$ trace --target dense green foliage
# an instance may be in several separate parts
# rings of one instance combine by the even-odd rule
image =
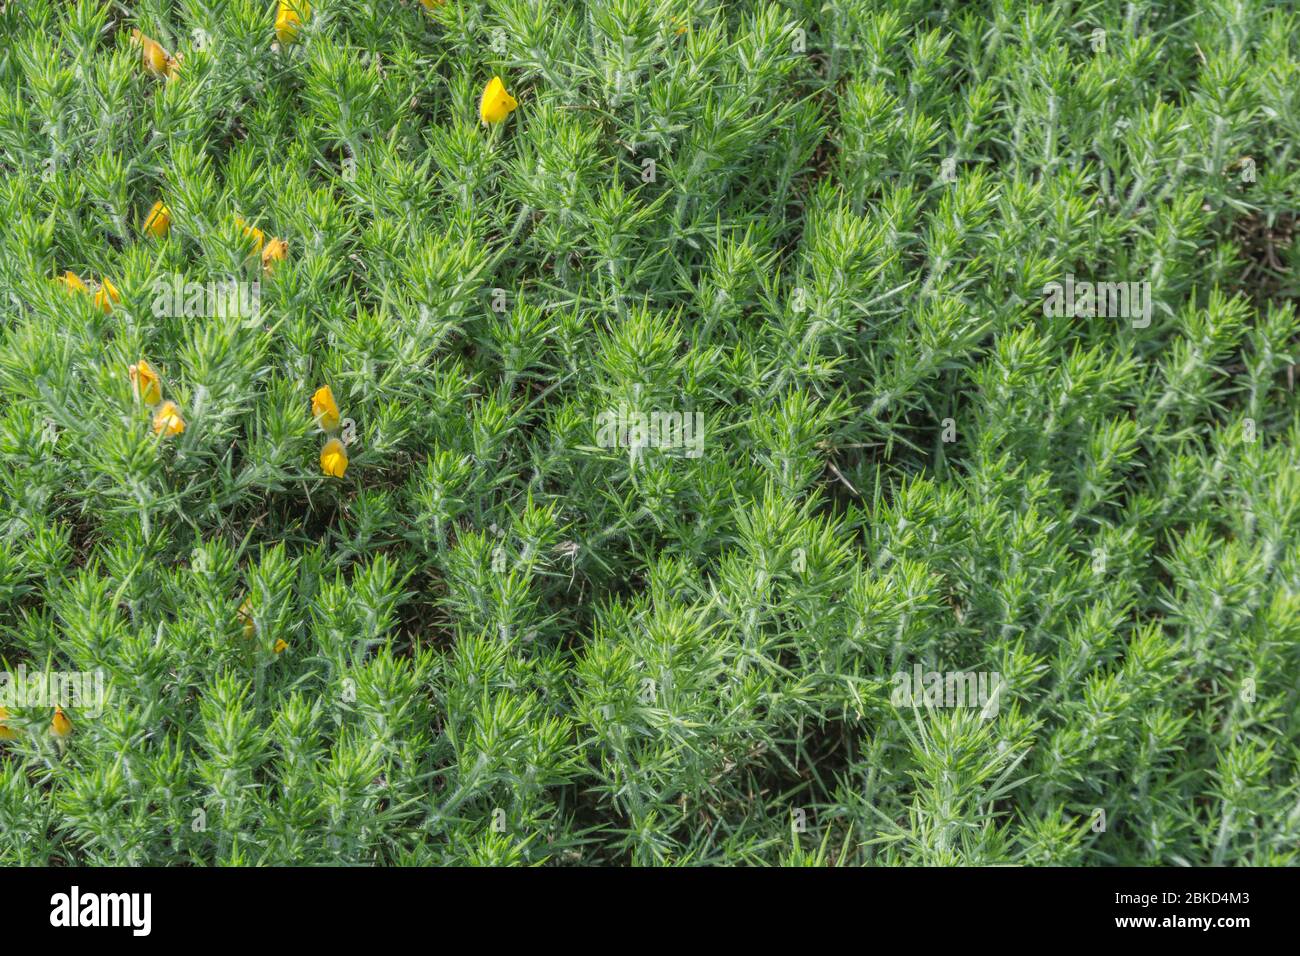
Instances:
[[[71,737],[51,734],[52,706],[12,707],[0,750],[0,863],[1294,863],[1300,840],[1300,488],[1295,212],[1300,195],[1300,21],[1288,3],[1236,0],[1058,2],[575,0],[317,0],[295,43],[275,49],[275,0],[29,0],[0,4],[0,650],[10,672],[103,672],[108,698],[100,714],[69,707]],[[1044,287],[1065,278],[1150,282],[1151,320],[1046,314]],[[896,702],[894,674],[914,669],[1001,675],[996,711]],[[701,416],[701,449],[606,447],[600,416],[621,407]],[[154,280],[261,282],[257,320],[159,310]],[[323,476],[310,397],[327,384],[356,430],[344,478]],[[127,370],[146,358],[186,422],[183,433],[159,436]],[[479,124],[479,92],[497,74],[520,104],[503,124]],[[265,275],[236,217],[288,241],[287,258]],[[181,57],[174,81],[144,71],[133,27]],[[53,281],[67,271],[121,290],[111,311]],[[166,238],[140,229],[157,200],[172,213]]]

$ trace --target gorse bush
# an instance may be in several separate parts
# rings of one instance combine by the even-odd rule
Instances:
[[[0,5],[0,647],[11,676],[0,735],[0,861],[10,864],[758,864],[1293,864],[1300,844],[1300,486],[1295,214],[1300,197],[1300,19],[1286,2],[1187,2],[512,0],[423,2],[226,0],[27,0]],[[95,687],[71,700],[31,694],[34,677]]]

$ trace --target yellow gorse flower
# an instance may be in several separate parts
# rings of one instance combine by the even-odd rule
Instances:
[[[421,2],[426,9],[432,10],[436,7],[441,6],[446,0],[421,0]]]
[[[261,252],[265,243],[265,234],[261,229],[246,224],[245,220],[240,217],[236,217],[236,223],[241,229],[244,235],[252,240],[256,251]]]
[[[120,302],[121,296],[117,289],[105,276],[101,282],[100,287],[94,295],[94,305],[106,314],[111,312],[114,304]]]
[[[120,293],[108,278],[102,278],[101,283],[93,295],[94,306],[107,314],[112,311],[113,304],[121,301]],[[67,292],[74,293],[91,294],[91,290],[79,276],[69,270],[55,280],[64,285]]]
[[[162,400],[161,383],[159,377],[146,360],[142,357],[138,363],[129,366],[129,374],[135,396],[146,405],[152,406],[158,404]]]
[[[186,425],[175,402],[168,400],[159,407],[153,418],[153,432],[162,434],[166,437],[171,437],[183,433]]]
[[[278,639],[273,648],[275,654],[280,654],[288,647],[288,643],[282,639]]]
[[[288,246],[286,240],[273,237],[268,240],[264,231],[259,228],[248,225],[242,218],[237,217],[236,222],[246,237],[252,240],[255,250],[260,253],[263,270],[268,274],[272,272],[277,262],[287,259]]]
[[[144,34],[138,29],[132,29],[132,40],[141,47],[141,58],[144,69],[152,75],[172,79],[176,77],[179,64],[178,58],[172,56],[156,41]]]
[[[308,0],[280,0],[275,23],[275,30],[277,37],[282,44],[287,44],[295,41],[301,24],[311,17],[311,6]]]
[[[324,431],[335,431],[340,425],[340,413],[331,389],[327,384],[317,389],[312,398],[312,415],[317,425]]]
[[[20,730],[9,725],[8,722],[10,715],[7,709],[0,705],[0,740],[10,740],[18,738],[21,734]]]
[[[166,437],[175,436],[185,432],[186,424],[176,403],[170,400],[164,401],[160,378],[145,359],[141,358],[137,363],[128,367],[134,394],[140,401],[154,409],[152,421],[153,431]]]
[[[312,413],[314,421],[325,432],[333,434],[341,425],[340,412],[331,389],[328,385],[322,385],[312,396]],[[337,437],[330,437],[322,447],[320,458],[322,471],[327,475],[343,478],[349,463],[345,444]]]
[[[160,200],[155,202],[145,220],[143,228],[144,232],[157,238],[163,238],[168,234],[171,222],[170,209]]]
[[[264,272],[271,273],[275,267],[275,263],[282,261],[287,258],[287,242],[279,238],[272,238],[261,251],[261,259]]]
[[[71,735],[73,731],[73,727],[72,723],[60,706],[56,707],[50,728],[52,733],[59,738],[66,738]]]
[[[320,457],[320,462],[323,473],[336,478],[344,478],[349,462],[345,447],[338,438],[330,438],[323,446]]]
[[[74,273],[69,270],[56,280],[64,284],[68,292],[76,292],[87,293],[89,290],[83,281]]]
[[[507,91],[499,76],[494,76],[484,88],[481,98],[479,110],[482,122],[486,124],[494,124],[502,122],[517,106],[517,102]]]

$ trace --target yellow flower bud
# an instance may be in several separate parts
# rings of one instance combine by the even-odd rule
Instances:
[[[282,44],[287,44],[295,41],[301,24],[311,17],[311,7],[308,0],[280,0],[275,25],[275,30],[277,37]]]
[[[287,642],[282,639],[278,639],[275,644],[273,649],[275,654],[281,654],[288,646]]]
[[[340,425],[340,413],[330,387],[326,385],[317,389],[312,398],[312,415],[317,425],[324,431],[335,431]]]
[[[163,238],[169,233],[171,219],[170,210],[160,199],[153,204],[143,226],[144,232],[157,238]]]
[[[56,707],[50,728],[52,733],[57,737],[61,739],[66,738],[71,735],[73,731],[73,724],[60,707]]]
[[[517,102],[506,90],[502,81],[499,76],[494,76],[487,84],[482,94],[480,105],[480,114],[482,122],[486,124],[494,124],[502,121],[518,106]]]
[[[114,304],[120,302],[121,298],[120,293],[107,277],[102,278],[100,287],[94,295],[94,305],[106,314],[111,312]]]
[[[349,463],[344,444],[337,438],[330,438],[325,444],[321,451],[320,460],[322,471],[327,475],[338,478],[343,478]]]
[[[287,256],[287,243],[284,239],[272,238],[262,250],[261,256],[264,272],[269,274],[273,271],[276,262],[283,261]]]
[[[21,730],[8,724],[8,720],[10,715],[7,709],[0,705],[0,740],[8,740],[17,739],[21,734]]]
[[[158,408],[153,420],[153,432],[163,434],[167,437],[178,435],[184,432],[186,425],[175,402],[169,400],[165,402]]]
[[[146,405],[152,406],[158,404],[162,400],[161,384],[158,376],[146,360],[141,358],[138,363],[129,366],[129,374],[135,396]]]

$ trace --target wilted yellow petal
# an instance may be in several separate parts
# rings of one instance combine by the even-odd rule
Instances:
[[[320,460],[322,471],[327,475],[338,478],[343,478],[349,463],[345,448],[342,442],[336,438],[331,438],[325,444],[321,451]]]
[[[175,402],[169,400],[163,403],[156,412],[153,421],[153,432],[163,434],[167,437],[178,435],[184,432],[186,425]]]
[[[141,47],[141,58],[144,69],[152,75],[170,78],[174,73],[176,66],[176,61],[160,44],[137,29],[132,29],[132,40]]]
[[[517,106],[517,102],[506,90],[502,81],[499,76],[494,76],[487,84],[482,94],[480,105],[480,115],[483,122],[489,124],[494,124],[503,121]]]
[[[319,427],[325,431],[335,431],[340,425],[340,413],[330,387],[326,385],[318,388],[312,397],[312,410],[313,418]]]

